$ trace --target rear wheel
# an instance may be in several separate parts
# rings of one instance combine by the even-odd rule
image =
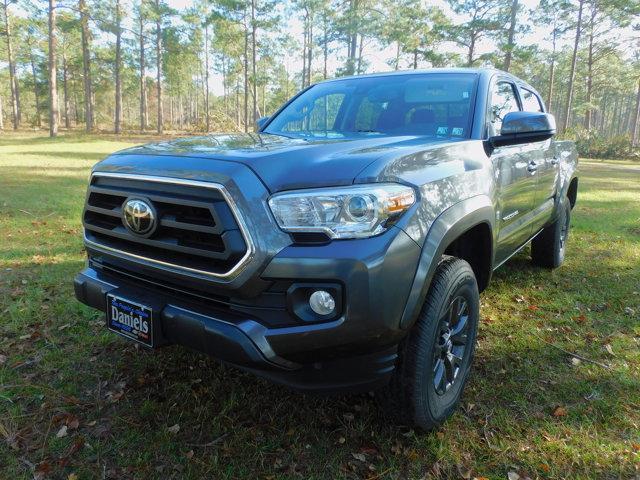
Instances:
[[[533,239],[531,246],[531,256],[534,264],[542,267],[551,268],[557,268],[563,263],[565,255],[566,243],[568,239],[571,213],[569,200],[562,203],[558,217],[554,223],[544,228],[540,234]]]
[[[479,315],[479,293],[474,273],[466,261],[452,257],[444,257],[436,271],[420,315],[400,348],[398,363],[390,384],[378,394],[381,405],[387,414],[396,420],[426,430],[430,430],[440,425],[451,415],[459,402],[468,377],[473,356]]]

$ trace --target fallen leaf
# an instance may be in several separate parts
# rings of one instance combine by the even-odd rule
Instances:
[[[507,473],[509,474],[507,475],[509,480],[518,480],[521,478],[519,474],[515,472],[511,471]]]
[[[169,433],[175,434],[179,432],[180,428],[179,424],[175,424],[167,429]]]
[[[581,360],[575,357],[572,357],[571,360],[571,364],[574,366],[578,366],[582,363]]]
[[[68,432],[68,428],[67,425],[63,425],[59,430],[56,435],[57,438],[61,438],[67,436]]]
[[[612,349],[611,345],[609,344],[605,344],[604,348],[610,355],[615,356],[616,356]]]
[[[77,474],[73,473],[70,473],[67,478],[67,480],[78,480],[78,478]]]
[[[340,444],[344,444],[346,441],[345,437],[339,437],[338,442]]]
[[[468,468],[462,465],[457,465],[457,469],[459,474],[463,479],[467,480],[471,478],[471,470]]]
[[[2,365],[7,362],[7,357],[5,355],[1,354],[0,355],[0,365]]]
[[[51,471],[52,470],[51,466],[47,460],[40,462],[36,467],[34,473],[34,479],[41,480],[39,479],[44,479]]]
[[[581,314],[581,315],[574,318],[574,320],[578,323],[582,324],[586,323],[586,319],[587,320],[584,314]]]
[[[69,429],[74,430],[78,428],[79,426],[79,419],[76,417],[71,415],[65,420],[65,424]]]
[[[362,462],[366,462],[366,457],[364,454],[360,453],[351,453],[351,454],[353,458]]]
[[[371,446],[365,446],[360,449],[360,451],[361,453],[369,455],[374,455],[378,453],[378,451],[375,447]]]
[[[189,459],[193,458],[194,454],[194,452],[195,451],[191,450],[187,452],[186,453],[185,455],[187,459]]]
[[[553,412],[553,416],[556,417],[563,417],[567,415],[567,409],[561,406],[557,406],[554,410]]]

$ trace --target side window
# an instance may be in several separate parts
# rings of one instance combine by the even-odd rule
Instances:
[[[325,133],[334,130],[334,124],[340,108],[345,98],[344,93],[333,93],[335,94],[324,95],[316,99],[313,104],[306,104],[302,105],[296,116],[284,125],[282,130],[292,132],[306,132]]]
[[[491,94],[491,104],[489,112],[488,136],[499,135],[504,117],[510,112],[519,111],[516,93],[514,85],[508,82],[499,82],[493,86]]]
[[[521,95],[523,106],[523,111],[538,112],[542,112],[543,110],[539,97],[534,93],[527,89],[521,88]]]

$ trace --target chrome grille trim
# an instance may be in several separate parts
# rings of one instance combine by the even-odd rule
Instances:
[[[125,174],[105,172],[92,172],[89,185],[93,184],[94,178],[99,177],[135,180],[213,189],[219,191],[227,203],[238,226],[247,248],[245,253],[235,266],[226,272],[220,273],[197,269],[177,264],[167,262],[120,250],[89,240],[86,234],[86,228],[82,227],[85,246],[104,253],[113,254],[122,257],[132,259],[133,261],[140,260],[159,267],[181,273],[191,273],[216,279],[230,280],[236,277],[247,265],[255,254],[255,245],[242,215],[235,201],[224,186],[218,183],[169,177],[153,176],[141,174]]]

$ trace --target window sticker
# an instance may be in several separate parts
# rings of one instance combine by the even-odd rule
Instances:
[[[441,126],[437,128],[437,135],[447,135],[448,131],[448,127],[444,126]]]
[[[463,131],[464,129],[460,127],[456,127],[452,129],[452,136],[461,136],[463,135]]]
[[[464,90],[462,95],[464,99],[468,99],[469,97],[469,92],[465,91]]]

